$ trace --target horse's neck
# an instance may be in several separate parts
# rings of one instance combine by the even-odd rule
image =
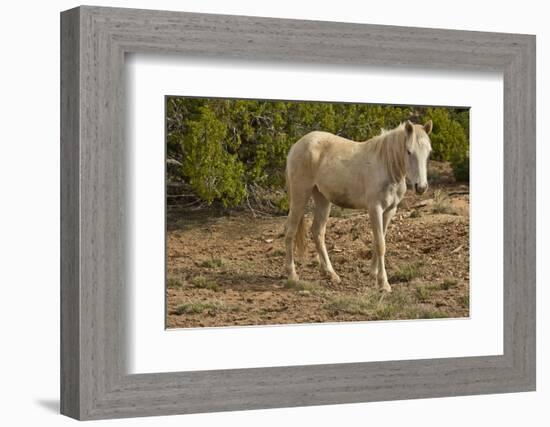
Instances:
[[[397,173],[396,173],[400,168],[394,163],[399,162],[404,162],[405,160],[399,152],[388,150],[385,144],[395,144],[399,142],[395,141],[391,141],[381,136],[377,136],[361,143],[362,145],[362,154],[366,163],[380,165],[390,182],[395,183],[399,183],[405,180],[406,172],[404,170],[402,175]]]

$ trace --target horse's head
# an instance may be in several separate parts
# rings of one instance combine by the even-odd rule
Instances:
[[[406,144],[406,162],[407,176],[414,187],[417,194],[422,194],[428,189],[427,174],[427,163],[429,155],[431,151],[431,144],[429,136],[432,130],[432,121],[430,120],[423,125],[414,125],[411,121],[407,121],[405,125],[405,132],[407,137]]]

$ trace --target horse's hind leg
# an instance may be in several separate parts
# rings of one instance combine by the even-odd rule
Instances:
[[[331,264],[325,244],[325,239],[326,225],[329,217],[331,205],[329,201],[322,195],[315,186],[312,192],[315,205],[314,208],[314,217],[312,227],[312,233],[316,248],[319,256],[319,260],[322,271],[330,276],[331,281],[338,283],[341,281],[339,277],[335,272]]]
[[[298,276],[295,269],[294,254],[294,250],[295,242],[297,238],[302,240],[306,239],[304,235],[305,231],[304,216],[306,204],[309,199],[311,194],[311,190],[306,190],[298,192],[289,187],[290,201],[289,214],[287,220],[285,234],[286,257],[285,261],[287,274],[289,280],[298,281]],[[299,232],[300,236],[296,236]]]

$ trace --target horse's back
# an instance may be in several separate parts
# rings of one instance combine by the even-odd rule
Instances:
[[[312,166],[318,163],[325,155],[336,152],[342,152],[349,151],[351,145],[358,144],[357,143],[331,133],[322,131],[312,131],[300,138],[291,148],[288,155],[287,162],[301,162],[308,161],[312,163]]]
[[[339,136],[328,132],[322,131],[311,131],[298,140],[293,146],[301,145],[313,150],[318,149],[328,148],[332,146],[351,143],[354,144],[354,142],[345,138]]]

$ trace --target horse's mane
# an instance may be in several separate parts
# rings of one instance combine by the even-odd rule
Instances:
[[[406,139],[405,123],[402,123],[398,126],[391,130],[382,129],[381,134],[366,141],[367,149],[377,155],[384,166],[393,182],[399,182],[406,176],[406,164],[405,160],[406,150]]]

